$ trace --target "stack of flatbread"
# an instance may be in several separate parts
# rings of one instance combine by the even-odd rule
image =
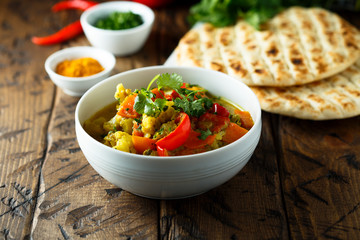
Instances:
[[[236,78],[251,87],[259,99],[262,109],[266,111],[299,118],[316,120],[339,119],[360,115],[360,32],[353,26],[336,14],[320,8],[310,8],[292,7],[279,14],[269,21],[264,31],[258,31],[241,19],[233,26],[217,28],[207,23],[192,29],[181,39],[175,51],[177,65],[184,66],[196,66],[220,71]]]

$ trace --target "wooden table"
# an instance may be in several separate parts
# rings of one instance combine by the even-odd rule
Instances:
[[[259,144],[252,158],[242,171],[227,183],[202,195],[182,200],[155,200],[138,197],[107,182],[92,169],[78,146],[74,129],[74,111],[79,98],[67,96],[51,82],[44,69],[44,61],[52,52],[72,46],[90,45],[85,37],[81,36],[66,43],[46,47],[33,45],[30,40],[33,35],[46,35],[79,18],[80,11],[67,11],[54,14],[50,10],[56,0],[42,1],[0,0],[0,9],[0,239],[9,239],[212,239],[360,239],[360,117],[333,121],[307,121],[263,112],[263,129]],[[114,74],[127,70],[146,66],[163,64],[176,46],[178,41],[189,28],[186,18],[191,1],[156,10],[156,21],[149,39],[143,49],[133,56],[118,58]],[[345,18],[360,27],[360,18],[358,14],[344,13]]]

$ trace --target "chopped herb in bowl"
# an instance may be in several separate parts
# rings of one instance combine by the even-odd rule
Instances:
[[[95,23],[95,27],[103,29],[112,30],[121,30],[133,28],[143,24],[143,20],[141,16],[130,11],[126,12],[115,12],[111,13],[108,17],[101,19],[100,19]]]

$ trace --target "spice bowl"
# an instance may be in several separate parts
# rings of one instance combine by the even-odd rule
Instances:
[[[107,50],[118,56],[124,56],[133,54],[140,50],[143,46],[148,38],[152,28],[155,17],[154,12],[148,7],[139,3],[127,1],[112,1],[98,4],[83,12],[80,19],[85,35],[92,46],[93,46]],[[138,15],[142,18],[143,22],[141,25],[132,28],[120,30],[109,30],[95,27],[96,22],[107,17],[114,12],[131,12]]]
[[[112,71],[115,66],[116,60],[115,56],[111,53],[103,49],[93,47],[85,46],[78,47],[73,47],[64,49],[56,52],[49,56],[45,62],[45,69],[48,74],[55,85],[61,88],[65,93],[69,95],[78,97],[83,95],[87,90],[97,83],[105,79],[110,75]],[[96,61],[105,69],[100,72],[89,76],[79,77],[70,77],[61,75],[56,72],[56,67],[61,63],[67,60],[73,60],[87,57],[97,60]]]
[[[95,85],[82,96],[77,105],[75,112],[75,127],[77,139],[80,147],[87,160],[98,173],[107,180],[117,186],[136,195],[159,199],[173,199],[189,197],[203,193],[223,184],[235,176],[249,161],[259,141],[262,126],[260,105],[256,96],[246,85],[224,73],[201,68],[187,67],[152,66],[128,71],[117,74]],[[106,106],[115,102],[114,93],[118,84],[122,83],[124,87],[133,90],[146,87],[154,76],[163,73],[176,73],[182,76],[184,82],[200,85],[216,96],[226,96],[227,99],[250,113],[255,124],[244,136],[232,143],[214,150],[196,154],[180,156],[154,156],[142,155],[120,151],[105,145],[90,136],[83,127],[84,122]]]

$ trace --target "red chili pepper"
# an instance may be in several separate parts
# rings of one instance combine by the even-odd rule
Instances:
[[[80,20],[75,22],[68,25],[57,32],[51,35],[43,37],[32,37],[32,43],[39,45],[50,45],[60,43],[71,39],[83,33],[83,30],[81,25]],[[52,10],[55,12],[62,10],[69,9],[74,9],[85,10],[97,4],[96,2],[83,0],[73,0],[71,1],[63,1],[58,3],[53,6]]]
[[[176,129],[166,136],[158,141],[156,145],[162,149],[165,149],[170,151],[175,149],[181,146],[187,139],[190,133],[191,128],[191,124],[189,116],[185,113],[180,113],[180,115],[178,118],[179,123]]]
[[[84,11],[93,6],[97,5],[98,3],[93,1],[77,0],[70,0],[68,1],[63,1],[59,2],[54,5],[53,4],[52,10],[53,12],[57,12],[59,11],[73,9],[82,10]]]
[[[75,37],[83,33],[83,30],[81,25],[80,20],[70,24],[59,31],[51,35],[43,37],[33,37],[32,40],[33,43],[39,45],[48,45],[60,43],[66,41]]]
[[[211,109],[210,108],[210,112],[215,114],[219,116],[228,117],[230,114],[228,110],[224,107],[217,103],[213,103],[213,105]]]
[[[164,6],[172,2],[174,0],[133,0],[133,1],[146,5],[151,8],[155,8]]]

